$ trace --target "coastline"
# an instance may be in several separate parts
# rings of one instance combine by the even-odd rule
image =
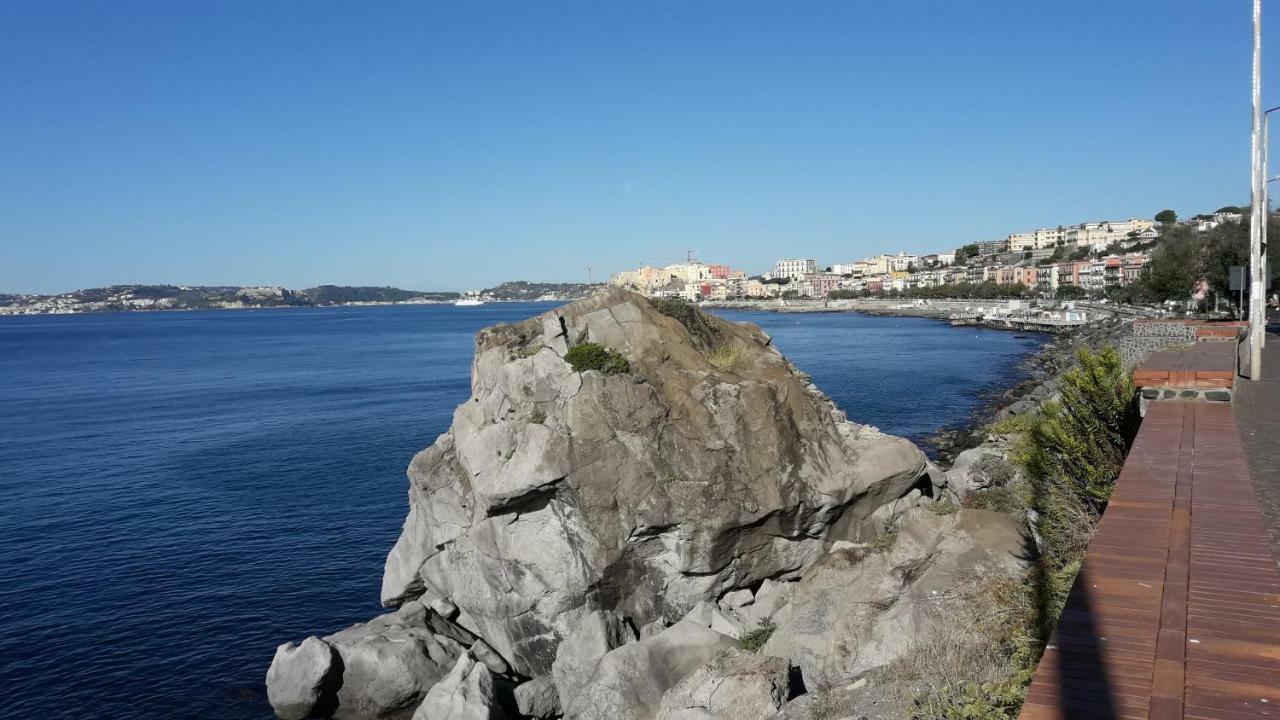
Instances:
[[[217,311],[244,311],[364,307],[442,305],[454,306],[454,301],[422,300],[424,301],[361,301],[346,303],[324,304],[293,304],[160,308],[143,307],[131,308],[114,308],[44,312],[4,312],[8,308],[0,307],[0,318],[15,317],[83,316],[87,315],[196,312]],[[569,303],[582,298],[528,299],[496,299],[483,304],[536,303]]]
[[[1082,348],[1097,350],[1105,345],[1113,344],[1129,330],[1129,323],[1120,318],[1109,318],[1048,337],[1047,342],[1038,350],[1017,364],[1014,369],[1014,381],[989,393],[968,421],[960,427],[942,429],[925,442],[940,461],[949,464],[962,452],[981,446],[989,440],[986,429],[993,422],[1034,411],[1040,403],[1056,396],[1058,378],[1074,366],[1076,352]]]

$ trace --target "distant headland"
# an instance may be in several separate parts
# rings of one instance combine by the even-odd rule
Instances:
[[[463,295],[454,291],[419,291],[388,287],[322,285],[298,290],[277,286],[209,286],[129,284],[78,290],[60,294],[0,294],[0,315],[59,314],[123,311],[188,310],[390,304],[424,304],[453,302]],[[600,286],[586,283],[553,283],[510,281],[479,291],[478,295],[488,301],[566,301],[584,297]]]

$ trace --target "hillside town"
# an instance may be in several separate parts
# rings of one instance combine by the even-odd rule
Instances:
[[[1111,288],[1121,288],[1138,281],[1168,224],[1132,217],[1012,233],[1002,239],[967,244],[954,250],[925,254],[881,254],[854,261],[823,265],[813,258],[786,258],[776,261],[773,268],[756,276],[724,264],[701,262],[691,256],[682,262],[659,267],[646,266],[612,275],[609,284],[629,288],[650,297],[675,297],[690,301],[785,299],[816,299],[901,294],[924,291],[946,294],[947,289],[980,286],[1003,289],[1007,293],[1048,297],[1103,297]],[[1200,215],[1179,224],[1204,232],[1224,223],[1240,223],[1244,217],[1238,208],[1228,207],[1211,214]]]

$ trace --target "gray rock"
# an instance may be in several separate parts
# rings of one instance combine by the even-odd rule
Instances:
[[[434,633],[429,623],[434,614],[418,603],[410,603],[398,610],[323,638],[340,655],[342,666],[342,680],[333,717],[339,720],[368,720],[409,715],[425,696],[428,690],[449,672],[459,656],[465,653],[465,646],[452,638]]]
[[[522,715],[537,718],[549,718],[561,715],[561,704],[555,684],[550,676],[543,676],[531,680],[516,687],[514,694],[518,709]]]
[[[788,663],[783,659],[739,652],[714,659],[691,672],[664,695],[655,720],[745,720],[762,717],[778,711],[786,701],[788,692]]]
[[[511,670],[506,662],[495,650],[482,640],[478,640],[471,646],[470,651],[473,656],[482,663],[495,675],[505,675]]]
[[[383,602],[394,606],[420,596],[448,598],[458,606],[457,622],[490,644],[522,676],[548,675],[560,644],[590,607],[602,607],[627,616],[638,626],[684,616],[698,601],[714,601],[730,589],[754,586],[766,578],[793,577],[818,560],[832,540],[864,540],[879,531],[885,519],[921,502],[903,498],[926,472],[926,457],[912,443],[851,422],[774,348],[768,336],[753,326],[700,316],[694,333],[635,294],[613,289],[524,322],[488,328],[477,335],[471,398],[456,410],[450,430],[410,463],[409,517],[384,569]],[[576,373],[560,354],[583,339],[602,344],[627,358],[631,374]],[[733,369],[719,370],[707,359],[711,347],[731,342],[743,350]],[[536,409],[542,422],[528,421]]]
[[[966,450],[957,455],[947,475],[947,490],[960,501],[977,491],[1002,486],[1016,477],[1017,471],[1007,459],[1010,451],[1007,444],[999,442],[989,442]]]
[[[574,628],[559,645],[552,669],[552,677],[557,690],[561,705],[567,707],[580,691],[605,655],[613,650],[636,640],[635,635],[625,621],[612,612],[596,610],[583,616]]]
[[[740,639],[745,631],[740,620],[707,601],[701,601],[685,616],[684,621],[692,622],[733,638]]]
[[[782,582],[766,579],[755,594],[755,599],[752,605],[740,609],[739,616],[748,629],[753,629],[772,620],[780,610],[790,602],[795,586],[795,582]]]
[[[283,720],[301,720],[325,709],[326,702],[332,702],[332,698],[327,698],[336,687],[335,681],[340,677],[340,668],[334,668],[334,650],[322,640],[313,636],[307,638],[296,646],[291,641],[278,647],[266,677],[268,699],[277,716]]]
[[[719,654],[737,648],[737,643],[723,635],[688,621],[682,620],[659,634],[614,650],[604,656],[586,684],[565,707],[565,720],[653,720],[660,707],[664,695],[693,671]]]
[[[904,517],[892,551],[872,555],[863,550],[829,553],[798,583],[787,613],[780,614],[777,627],[761,652],[786,658],[801,669],[806,688],[812,690],[836,687],[869,670],[882,667],[906,653],[912,641],[918,641],[937,631],[935,604],[947,600],[949,591],[965,578],[993,576],[1018,577],[1035,559],[1035,548],[1023,524],[1010,516],[988,511],[963,509],[946,516],[936,516],[924,508],[910,511]]]
[[[744,589],[735,590],[728,593],[721,597],[718,603],[722,608],[729,610],[735,610],[753,602],[754,596],[750,589],[742,588]]]
[[[412,720],[505,720],[506,716],[497,702],[493,678],[488,668],[482,663],[477,661],[467,653],[462,653],[447,676],[433,686],[413,714]]]

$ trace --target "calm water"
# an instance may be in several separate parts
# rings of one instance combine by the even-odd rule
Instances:
[[[430,306],[0,318],[0,676],[5,718],[269,718],[262,681],[275,644],[369,618],[376,613],[382,563],[405,514],[405,468],[411,456],[447,429],[453,408],[467,397],[473,332],[486,325],[536,314],[548,305],[510,304],[468,308]],[[916,438],[969,417],[980,393],[1010,379],[1010,367],[1040,342],[999,332],[952,328],[932,321],[831,314],[801,316],[732,312],[724,315],[760,323],[788,355],[857,420]]]

